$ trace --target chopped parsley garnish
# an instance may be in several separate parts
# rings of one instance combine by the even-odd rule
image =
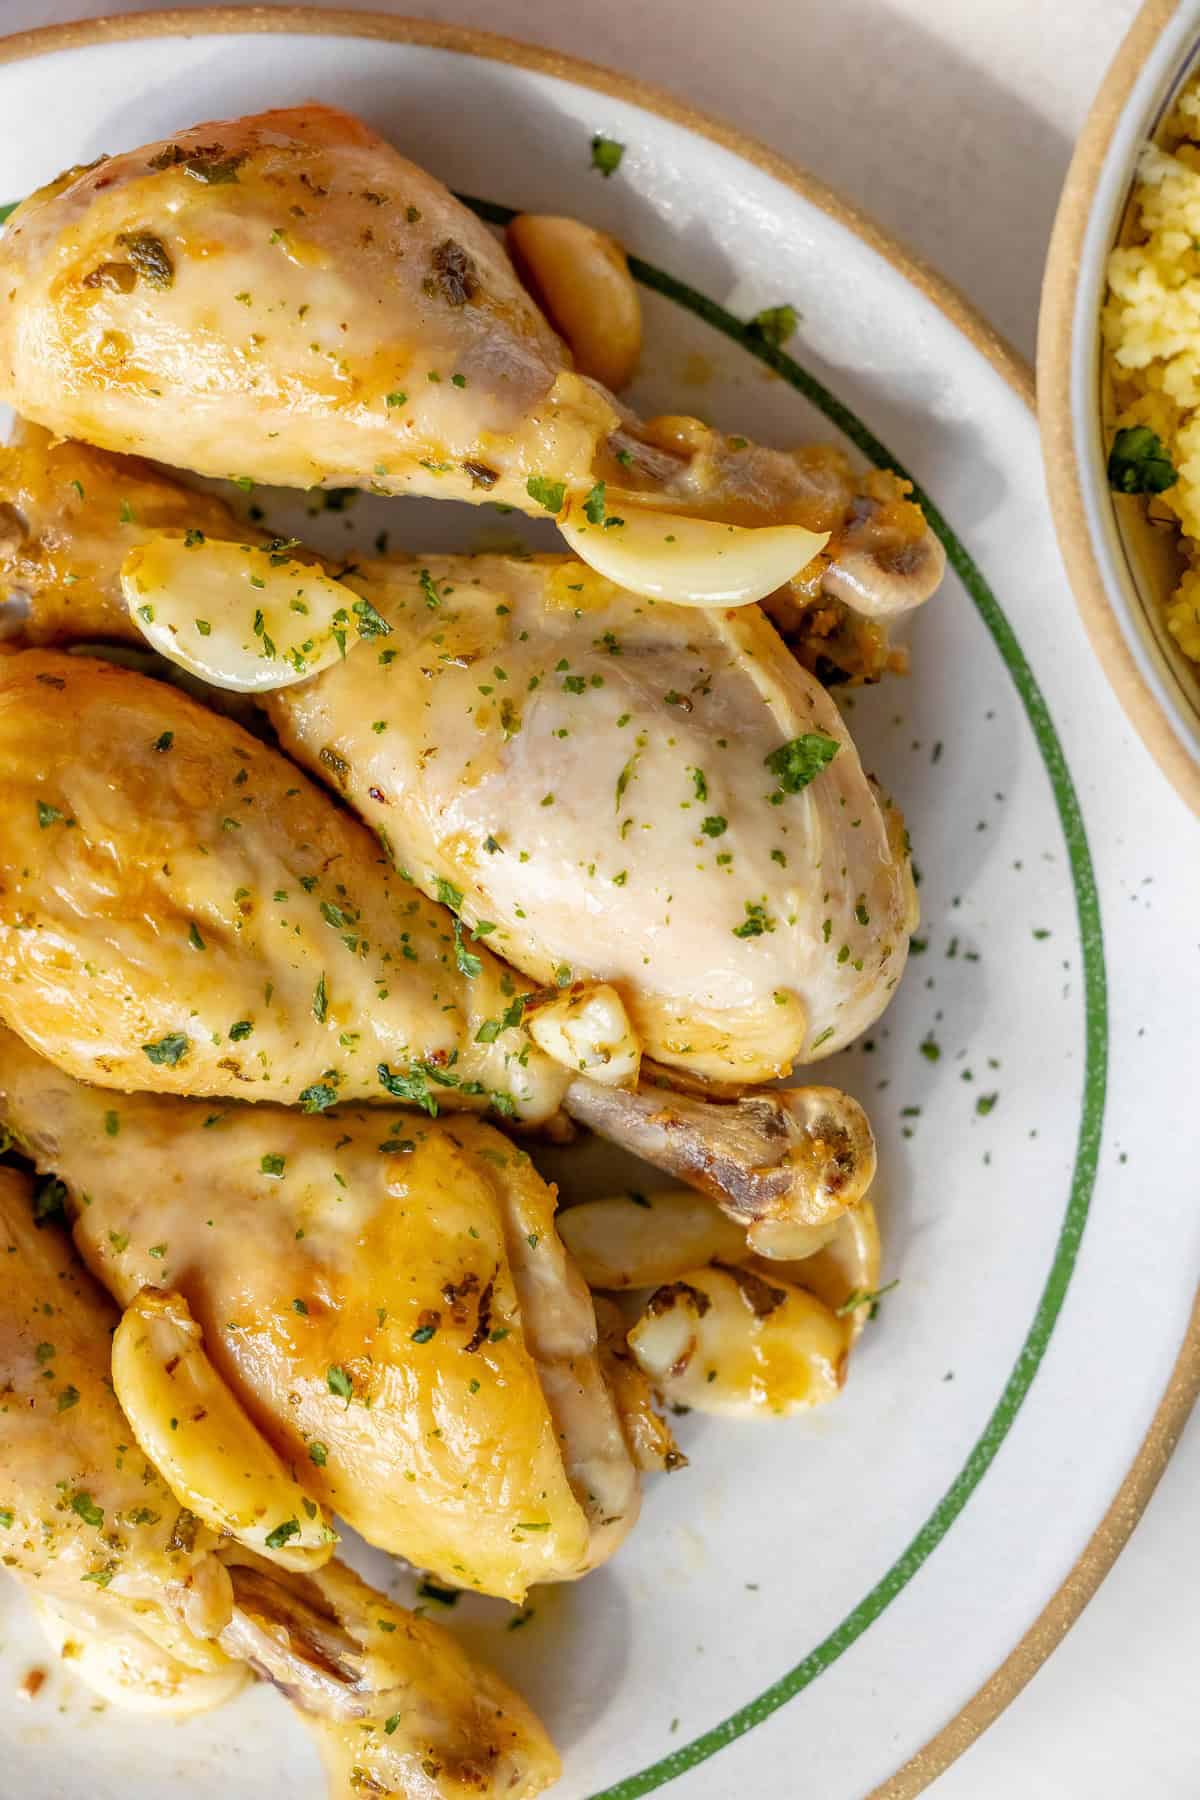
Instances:
[[[247,1020],[240,1020],[230,1026],[228,1034],[231,1041],[243,1041],[251,1035],[254,1028],[252,1022]]]
[[[1166,447],[1156,433],[1143,425],[1119,429],[1116,433],[1107,464],[1107,477],[1111,489],[1124,494],[1161,493],[1175,485],[1179,478]]]
[[[775,930],[775,923],[769,916],[764,905],[760,903],[744,902],[746,917],[741,924],[732,928],[734,936],[745,939],[757,937]]]
[[[844,1317],[864,1306],[869,1308],[868,1318],[874,1318],[877,1312],[879,1299],[884,1295],[894,1290],[899,1284],[898,1278],[877,1290],[861,1290],[853,1288],[842,1303],[835,1310],[837,1316]]]
[[[266,1537],[264,1541],[265,1547],[272,1550],[277,1550],[281,1548],[292,1538],[299,1535],[300,1527],[297,1519],[293,1517],[276,1526]]]
[[[977,1098],[975,1110],[979,1116],[987,1116],[993,1111],[999,1097],[997,1092],[981,1095]]]
[[[583,503],[583,511],[590,523],[598,525],[603,522],[605,515],[605,485],[604,481],[598,481],[589,492]]]
[[[454,918],[453,929],[456,965],[460,973],[470,979],[478,977],[482,970],[482,962],[480,957],[466,949],[463,942],[462,927],[459,919]]]
[[[328,1003],[326,981],[324,972],[315,987],[312,1003],[312,1009],[314,1017],[318,1023],[324,1023],[327,1017]]]
[[[798,793],[811,783],[832,761],[840,748],[837,740],[821,733],[806,733],[782,745],[764,759],[765,766],[775,775],[782,790],[787,793]]]
[[[394,1074],[387,1063],[380,1063],[377,1067],[377,1076],[384,1089],[395,1098],[420,1107],[433,1117],[438,1115],[438,1101],[428,1090],[428,1077],[425,1070],[415,1065],[407,1075]]]
[[[190,1040],[184,1033],[169,1033],[157,1042],[142,1045],[143,1052],[154,1066],[175,1067],[186,1057],[190,1048]]]
[[[37,813],[39,828],[46,829],[53,824],[63,821],[65,815],[61,810],[45,802],[38,800],[37,805]]]
[[[156,752],[164,753],[172,747],[174,736],[172,731],[166,730],[154,741],[153,748]]]
[[[457,912],[461,909],[464,894],[454,884],[442,877],[438,877],[436,883],[436,896],[438,903],[449,907],[452,911]]]
[[[119,1134],[120,1128],[119,1114],[114,1110],[108,1110],[105,1114],[105,1135],[113,1139]]]
[[[432,610],[440,605],[440,597],[428,569],[421,569],[419,576],[419,585],[427,606]]]
[[[300,1093],[299,1100],[302,1110],[307,1113],[319,1113],[334,1105],[337,1099],[336,1088],[327,1083],[316,1083],[307,1087]]]
[[[85,1490],[79,1490],[72,1495],[70,1503],[72,1510],[86,1523],[99,1529],[104,1523],[104,1510],[96,1504],[90,1494]]]
[[[284,1155],[277,1153],[265,1153],[261,1159],[260,1164],[260,1173],[275,1178],[280,1178],[284,1174],[286,1159]]]
[[[330,1365],[327,1369],[327,1386],[332,1393],[349,1401],[352,1397],[353,1387],[351,1377],[341,1365]]]
[[[702,821],[701,828],[702,833],[711,838],[721,837],[727,829],[727,819],[720,815],[712,815],[707,817]]]
[[[779,348],[796,333],[799,321],[796,309],[790,304],[785,303],[761,310],[750,322],[749,330],[774,348]]]
[[[327,1447],[321,1440],[314,1440],[309,1443],[308,1450],[309,1459],[318,1467],[326,1467],[327,1459]]]
[[[358,620],[358,633],[360,638],[367,639],[390,635],[391,627],[366,598],[360,598],[353,603],[352,609]]]
[[[561,512],[565,502],[566,491],[564,482],[552,482],[540,476],[532,475],[527,479],[526,490],[529,496],[551,514],[557,514]]]
[[[607,179],[615,173],[621,162],[625,149],[625,144],[596,133],[591,140],[591,167]]]
[[[432,1340],[436,1333],[437,1326],[430,1323],[420,1325],[411,1334],[411,1342],[418,1344],[424,1344]]]

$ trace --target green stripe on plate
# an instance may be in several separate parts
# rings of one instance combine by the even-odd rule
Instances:
[[[901,1555],[841,1623],[804,1658],[756,1698],[701,1735],[638,1772],[591,1796],[589,1800],[637,1800],[696,1766],[761,1722],[807,1687],[851,1647],[909,1583],[947,1533],[994,1460],[1027,1395],[1054,1330],[1074,1268],[1095,1181],[1105,1106],[1108,1056],[1107,986],[1098,893],[1081,811],[1063,751],[1043,695],[1008,620],[977,564],[929,496],[913,481],[913,491],[989,633],[1018,691],[1048,774],[1068,852],[1081,939],[1085,998],[1085,1069],[1082,1108],[1070,1194],[1050,1268],[1035,1316],[1001,1395],[959,1474]],[[674,302],[738,345],[789,383],[872,462],[912,482],[912,477],[856,414],[790,356],[712,300],[654,265],[631,255],[628,266],[638,283]],[[504,226],[516,210],[460,195],[481,219]]]

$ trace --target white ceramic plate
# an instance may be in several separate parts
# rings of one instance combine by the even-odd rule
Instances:
[[[963,310],[809,186],[615,78],[428,26],[294,14],[260,20],[268,35],[237,34],[235,19],[138,20],[26,42],[0,71],[0,192],[15,199],[65,164],[160,136],[195,121],[318,96],[357,111],[457,188],[498,204],[576,213],[617,233],[643,260],[650,345],[634,399],[645,408],[689,408],[781,444],[841,432],[868,455],[893,456],[921,482],[954,569],[913,630],[914,674],[857,699],[850,717],[861,746],[906,807],[922,877],[924,943],[882,1028],[830,1070],[869,1105],[880,1139],[887,1278],[901,1279],[864,1339],[846,1395],[821,1415],[768,1426],[681,1420],[691,1471],[653,1484],[642,1523],[615,1563],[580,1585],[539,1592],[529,1624],[511,1633],[502,1606],[464,1600],[451,1619],[513,1677],[544,1714],[567,1760],[561,1800],[630,1800],[668,1785],[683,1800],[914,1793],[996,1706],[972,1698],[1041,1616],[1070,1617],[1067,1575],[1090,1592],[1121,1530],[1088,1544],[1123,1479],[1134,1517],[1151,1483],[1152,1454],[1138,1454],[1186,1336],[1200,1242],[1194,1192],[1195,894],[1174,891],[1168,873],[1191,821],[1128,728],[1089,651],[1057,563],[1028,403]],[[4,1587],[0,1788],[29,1800],[321,1794],[316,1760],[279,1699],[263,1689],[202,1720],[168,1726],[99,1711],[62,1670],[27,1707],[7,1698],[41,1649],[15,1588]],[[473,545],[518,521],[404,500],[335,517],[344,545],[388,522],[395,543]],[[786,299],[801,313],[800,332],[771,368],[740,339],[736,321]],[[628,146],[614,179],[589,170],[593,132]],[[1188,1353],[1157,1439],[1180,1416],[1197,1359]],[[407,1595],[411,1585],[375,1557],[374,1572]],[[585,1156],[570,1177],[580,1188],[596,1177]]]

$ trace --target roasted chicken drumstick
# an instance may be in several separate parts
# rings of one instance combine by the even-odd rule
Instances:
[[[561,1108],[710,1194],[748,1225],[820,1221],[856,1202],[875,1171],[871,1132],[857,1103],[829,1088],[798,1089],[722,1106],[663,1090],[627,1091],[574,1072],[587,1053],[578,1036],[565,1045],[570,1067],[537,1048],[542,993],[526,1011],[529,990],[451,915],[406,887],[366,832],[275,751],[163,683],[90,659],[32,651],[0,658],[0,1018],[67,1072],[110,1088],[284,1102],[319,1111],[338,1102],[397,1099],[425,1110],[491,1105],[500,1115],[547,1121]],[[596,1025],[624,1011],[612,988]],[[549,999],[544,1012],[575,1005],[570,994]],[[582,1032],[594,1031],[581,987]]]
[[[134,1306],[143,1289],[170,1289],[198,1325],[213,1384],[225,1386],[310,1499],[342,1517],[367,1539],[454,1584],[520,1601],[533,1583],[575,1577],[607,1558],[637,1518],[640,1483],[626,1439],[642,1432],[638,1418],[620,1419],[601,1369],[591,1298],[555,1234],[554,1196],[522,1152],[478,1119],[426,1120],[391,1109],[344,1108],[317,1116],[269,1105],[220,1107],[163,1096],[121,1096],[77,1082],[0,1030],[0,1121],[36,1163],[89,1201],[74,1208],[76,1242],[89,1266],[122,1306]],[[187,1461],[193,1489],[212,1490],[216,1451],[203,1426],[185,1422],[166,1442]],[[300,1526],[285,1549],[319,1537],[293,1502]],[[148,1410],[161,1412],[148,1376],[138,1380]],[[659,1467],[674,1460],[664,1427]],[[208,1431],[219,1432],[219,1404],[212,1402]],[[139,1408],[120,1391],[136,1425]]]
[[[216,1705],[237,1691],[250,1669],[277,1685],[318,1739],[334,1800],[352,1800],[366,1790],[409,1800],[530,1800],[556,1779],[560,1764],[543,1730],[523,1702],[489,1670],[467,1658],[447,1631],[394,1605],[336,1562],[304,1574],[290,1573],[215,1533],[176,1497],[135,1441],[110,1382],[110,1337],[118,1315],[74,1258],[64,1234],[51,1222],[34,1223],[31,1182],[13,1170],[0,1167],[0,1243],[6,1271],[0,1298],[0,1535],[5,1565],[28,1588],[50,1635],[82,1678],[113,1703],[164,1712],[188,1712]]]
[[[646,1055],[707,1081],[757,1083],[841,1049],[879,1016],[901,974],[917,912],[901,821],[868,781],[837,710],[754,609],[720,612],[647,604],[569,559],[493,557],[359,560],[342,577],[391,629],[309,679],[266,695],[267,710],[284,746],[358,810],[430,897],[457,892],[464,920],[486,921],[488,946],[539,984],[551,987],[565,969],[619,986]],[[198,496],[146,465],[74,444],[0,450],[0,501],[10,509],[0,548],[0,628],[22,643],[141,637],[122,592],[120,571],[141,547],[175,531],[180,574],[198,584],[212,541],[245,539],[245,529],[212,496]],[[833,759],[802,767],[805,748]]]
[[[438,182],[349,115],[313,105],[192,128],[177,137],[70,171],[24,202],[7,226],[0,251],[0,397],[53,431],[215,475],[297,487],[362,485],[377,492],[491,501],[563,517],[609,555],[626,516],[657,508],[736,526],[799,524],[830,539],[780,578],[783,621],[820,594],[869,618],[886,618],[922,602],[939,584],[943,552],[898,480],[884,471],[857,478],[838,450],[775,452],[682,418],[640,422],[596,383],[582,376],[518,279],[499,241]]]

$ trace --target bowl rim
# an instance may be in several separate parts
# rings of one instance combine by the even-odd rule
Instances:
[[[1088,501],[1094,487],[1074,403],[1083,358],[1091,359],[1095,342],[1081,332],[1081,314],[1093,276],[1088,239],[1112,169],[1111,153],[1148,64],[1159,48],[1167,55],[1185,35],[1200,29],[1200,10],[1193,0],[1145,0],[1108,69],[1079,136],[1060,197],[1044,271],[1038,330],[1036,375],[1037,403],[1047,489],[1061,554],[1088,637],[1131,724],[1181,798],[1200,816],[1200,757],[1195,726],[1173,722],[1174,703],[1117,590],[1119,584],[1106,574]]]
[[[300,4],[226,4],[94,17],[0,36],[0,65],[100,43],[176,35],[302,33],[373,38],[445,50],[510,64],[631,102],[738,155],[799,194],[864,242],[917,289],[960,331],[1032,412],[1036,412],[1033,370],[1026,361],[954,285],[830,187],[749,134],[677,98],[668,89],[596,63],[489,31],[394,13]],[[1200,1300],[1198,1293],[1161,1398],[1131,1464],[1075,1563],[1015,1646],[984,1684],[929,1741],[862,1800],[916,1800],[1012,1703],[1060,1643],[1098,1590],[1141,1519],[1200,1394]],[[1147,0],[1117,58],[1131,57],[1126,93],[1143,59],[1174,12],[1176,0]],[[1179,749],[1146,689],[1149,708],[1161,734]],[[1200,767],[1183,758],[1195,782],[1195,807],[1200,813]],[[1105,600],[1115,645],[1124,648]]]

